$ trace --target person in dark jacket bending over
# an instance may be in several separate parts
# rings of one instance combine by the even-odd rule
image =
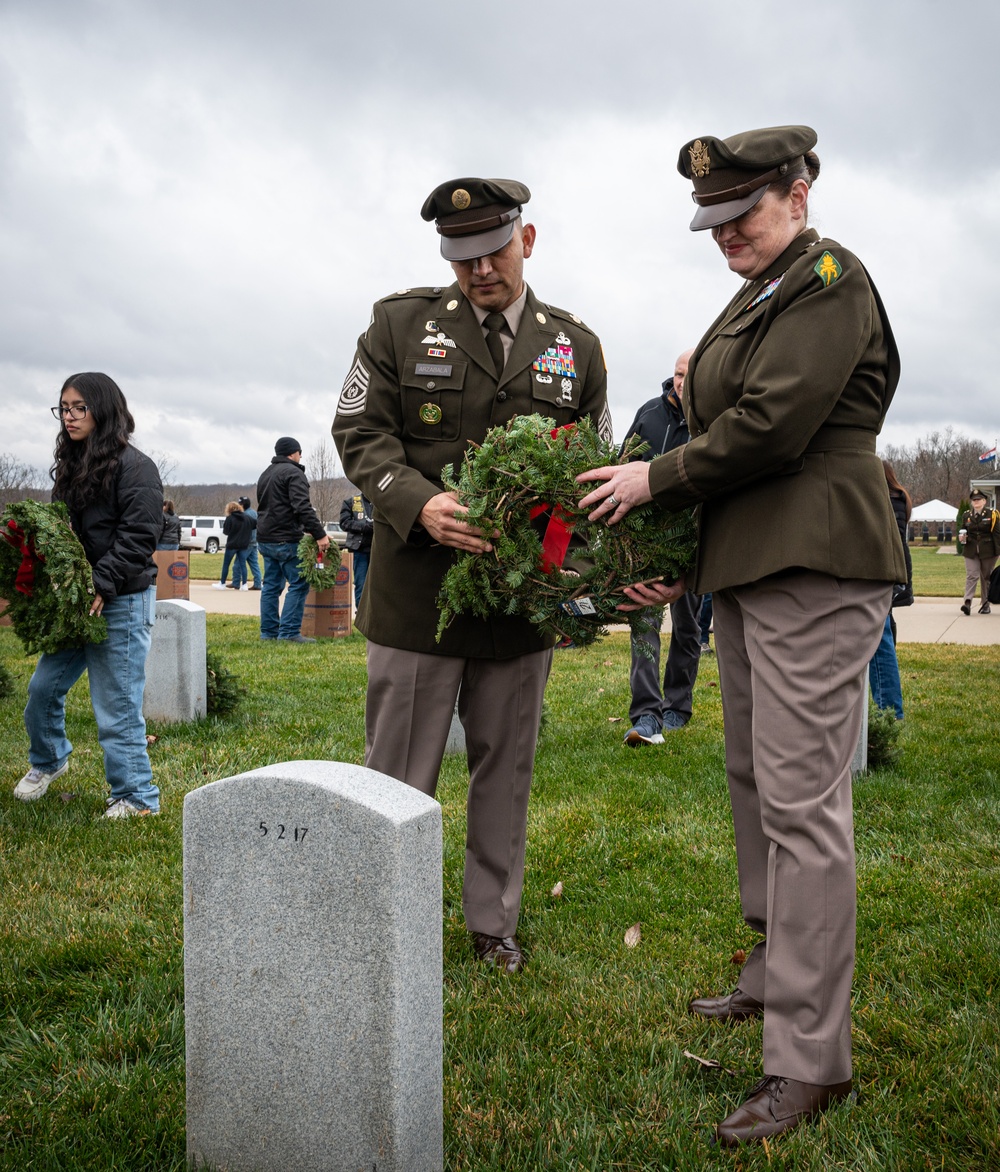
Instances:
[[[292,437],[282,437],[275,444],[275,454],[270,465],[261,475],[257,483],[258,514],[257,527],[258,547],[264,561],[264,578],[260,602],[261,640],[276,639],[300,643],[316,641],[300,634],[308,583],[299,576],[297,546],[306,529],[316,538],[320,551],[325,553],[329,545],[329,538],[310,501],[309,484],[301,464],[301,445]],[[287,581],[288,593],[279,619],[279,598]]]
[[[700,595],[687,591],[670,605],[671,633],[668,655],[661,690],[659,677],[661,608],[651,608],[641,616],[647,628],[640,634],[633,632],[630,677],[631,701],[629,715],[631,725],[623,740],[631,747],[663,743],[663,730],[672,731],[683,727],[691,717],[693,689],[700,660]],[[692,350],[687,350],[677,358],[673,375],[662,384],[662,394],[641,406],[626,436],[626,441],[637,434],[649,446],[641,458],[650,460],[688,441],[689,433],[682,406],[684,380]],[[645,643],[652,655],[643,653],[637,642]]]

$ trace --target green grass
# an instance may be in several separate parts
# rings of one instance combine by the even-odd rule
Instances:
[[[955,550],[955,546],[940,546],[934,544],[926,546],[911,545],[910,549],[913,565],[913,591],[916,596],[962,598],[964,590],[966,567],[964,556],[957,553],[939,554],[938,549]]]
[[[1000,1165],[996,939],[1000,928],[1000,794],[995,737],[971,732],[995,727],[989,688],[968,687],[995,674],[995,648],[906,645],[899,648],[907,714],[900,764],[856,783],[859,925],[853,1022],[858,1101],[764,1149],[726,1155],[709,1145],[709,1126],[731,1111],[760,1072],[760,1023],[725,1028],[687,1015],[689,997],[733,986],[732,954],[754,941],[739,915],[732,833],[724,776],[720,701],[714,658],[706,658],[696,688],[694,720],[661,748],[633,751],[621,745],[628,700],[626,638],[616,635],[591,649],[556,653],[532,799],[521,936],[529,950],[529,966],[517,979],[479,969],[471,958],[461,916],[465,763],[448,759],[439,792],[444,811],[445,1146],[448,1170],[804,1169],[890,1172],[940,1168],[978,1170]],[[0,746],[9,774],[0,794],[0,987],[5,1021],[0,1043],[0,1169],[184,1169],[184,1061],[182,997],[181,801],[189,789],[242,770],[297,757],[360,761],[363,748],[364,643],[359,637],[291,648],[259,643],[253,618],[208,616],[210,644],[251,690],[233,720],[158,729],[152,756],[165,811],[157,820],[99,822],[105,786],[85,685],[69,694],[72,768],[37,805],[19,804],[9,794],[26,760],[20,713],[31,668],[9,631],[0,630],[0,651],[15,677],[15,698],[0,703]],[[624,932],[638,921],[643,935],[638,948],[625,948]],[[722,1064],[711,1071],[684,1057],[684,1049]]]

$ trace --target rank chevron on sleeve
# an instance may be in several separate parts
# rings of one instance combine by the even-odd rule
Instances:
[[[337,414],[343,416],[351,416],[363,413],[366,407],[367,395],[371,375],[357,356],[345,380],[338,405]]]

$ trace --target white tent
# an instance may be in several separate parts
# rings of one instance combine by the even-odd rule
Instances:
[[[913,508],[910,518],[910,523],[935,522],[952,522],[956,521],[957,507],[939,499],[934,499]]]

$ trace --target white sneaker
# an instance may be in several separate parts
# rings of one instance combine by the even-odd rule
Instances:
[[[14,788],[14,796],[23,801],[32,801],[41,798],[46,792],[51,782],[66,772],[68,768],[68,760],[63,766],[52,772],[47,772],[32,766]]]
[[[249,587],[248,588],[248,584],[244,583],[240,588],[241,591],[248,591]]]
[[[152,816],[159,812],[136,805],[125,798],[109,800],[104,814],[105,818],[121,819],[136,816]]]
[[[225,584],[221,582],[215,582],[212,587],[217,590],[223,590],[227,588]]]

